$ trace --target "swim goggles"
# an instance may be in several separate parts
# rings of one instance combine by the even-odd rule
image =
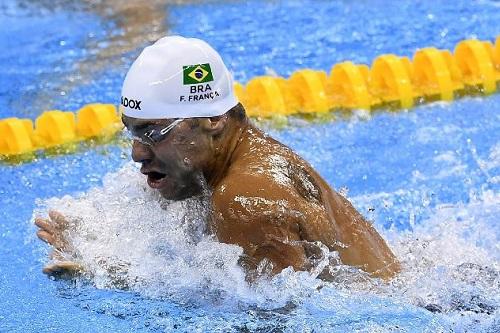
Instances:
[[[175,128],[179,124],[186,119],[177,119],[171,123],[167,126],[163,128],[159,129],[151,129],[146,131],[142,133],[133,132],[127,129],[128,135],[131,139],[136,140],[145,145],[149,146],[153,146],[157,144],[166,138],[169,132]]]

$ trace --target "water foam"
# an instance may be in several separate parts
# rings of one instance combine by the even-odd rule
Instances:
[[[383,230],[384,237],[388,240],[397,257],[401,260],[403,271],[388,284],[373,280],[361,284],[352,284],[346,288],[361,290],[388,296],[418,306],[424,307],[431,311],[444,314],[456,331],[467,331],[475,328],[480,331],[493,329],[499,325],[500,287],[500,254],[498,220],[500,213],[500,194],[492,191],[486,191],[466,203],[440,205],[433,210],[430,218],[402,232],[395,229]],[[397,194],[378,194],[376,199],[387,202],[404,194],[401,189]],[[353,201],[373,201],[363,196]]]
[[[334,267],[339,278],[336,282],[324,282],[316,278],[321,269],[311,272],[298,272],[288,269],[273,277],[262,277],[250,286],[245,280],[245,273],[237,263],[243,250],[238,246],[220,243],[206,232],[206,221],[210,211],[209,194],[179,202],[166,201],[148,187],[134,164],[130,163],[115,173],[105,176],[103,186],[92,189],[82,195],[52,198],[41,203],[35,215],[55,208],[71,220],[70,240],[79,254],[79,261],[91,275],[91,280],[97,288],[128,288],[149,297],[167,297],[183,304],[234,306],[269,308],[286,307],[290,302],[312,308],[330,309],[337,312],[352,305],[352,299],[376,303],[380,298],[409,306],[427,307],[431,311],[440,312],[455,327],[470,328],[478,324],[482,327],[494,327],[499,313],[500,297],[498,228],[496,224],[500,213],[500,194],[488,190],[469,203],[439,206],[433,209],[430,218],[406,231],[394,229],[381,230],[403,265],[401,274],[389,283],[367,277],[365,273],[346,266]],[[354,203],[363,205],[378,201],[393,203],[406,191],[399,191],[354,198]],[[325,260],[317,265],[324,268]],[[396,205],[390,209],[401,209]]]
[[[106,175],[102,187],[94,188],[79,196],[69,196],[48,199],[34,215],[46,212],[47,208],[57,210],[67,217],[70,222],[69,239],[78,254],[78,260],[92,277],[92,280],[98,288],[125,287],[151,296],[190,295],[189,289],[198,294],[219,289],[235,293],[244,285],[244,274],[236,263],[242,250],[238,247],[219,243],[205,233],[207,215],[209,211],[207,195],[178,202],[165,200],[147,186],[144,178],[134,164],[130,163],[115,173]]]

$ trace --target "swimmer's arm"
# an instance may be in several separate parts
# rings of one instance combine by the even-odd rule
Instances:
[[[329,225],[334,226],[333,232],[324,232],[322,241],[329,246],[336,243],[342,245],[333,247],[339,252],[342,262],[346,264],[359,267],[368,272],[373,276],[388,279],[392,277],[400,271],[400,266],[399,262],[384,240],[371,223],[364,218],[345,197],[332,190],[330,200],[330,204],[333,209],[333,213],[334,221],[326,221]],[[330,238],[331,235],[335,235],[335,239]]]
[[[249,275],[265,273],[276,274],[288,267],[292,267],[296,271],[308,270],[309,268],[307,257],[298,233],[284,228],[274,227],[269,228],[270,223],[269,219],[269,215],[253,215],[248,217],[244,222],[245,226],[241,225],[242,220],[228,219],[219,222],[219,227],[216,232],[217,237],[220,242],[239,245],[243,248],[244,256],[240,261],[246,269]],[[227,223],[233,226],[230,227],[220,225]]]
[[[291,267],[295,270],[308,270],[306,252],[301,241],[299,223],[298,218],[283,210],[279,211],[271,198],[263,198],[247,193],[250,202],[255,198],[264,199],[242,205],[241,192],[237,190],[232,193],[231,189],[226,189],[222,195],[214,192],[213,201],[214,211],[212,225],[212,229],[220,242],[239,245],[244,251],[243,266],[250,272],[263,270],[275,275],[287,267]]]
[[[255,269],[259,271],[266,268],[258,266],[263,264],[265,265],[267,261],[272,265],[268,267],[271,274],[277,274],[287,267],[291,267],[296,271],[308,270],[311,267],[309,267],[305,251],[300,241],[294,240],[297,236],[289,233],[284,239],[282,235],[270,234],[268,233],[263,241],[257,242],[251,245],[251,249],[248,251],[253,259],[255,265]]]

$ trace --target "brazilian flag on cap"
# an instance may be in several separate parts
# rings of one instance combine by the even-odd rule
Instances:
[[[209,82],[214,80],[210,66],[207,62],[206,64],[202,64],[183,66],[183,83],[184,85],[204,83]]]

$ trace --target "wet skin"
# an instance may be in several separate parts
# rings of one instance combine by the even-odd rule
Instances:
[[[212,191],[212,212],[209,223],[209,229],[220,242],[239,245],[245,250],[241,262],[251,275],[262,260],[266,259],[270,271],[274,274],[289,266],[296,270],[306,270],[310,268],[310,258],[318,254],[319,250],[316,242],[320,242],[330,250],[339,252],[342,263],[358,267],[375,277],[390,278],[400,270],[399,263],[385,242],[369,222],[342,196],[333,190],[310,165],[287,147],[268,136],[248,122],[246,118],[242,120],[224,116],[213,118],[187,119],[178,124],[162,141],[151,147],[135,140],[132,149],[132,159],[142,164],[141,171],[147,175],[149,185],[158,190],[167,199],[178,200],[200,194],[206,184]],[[124,117],[124,124],[135,133],[149,126],[163,128],[173,120],[143,120]],[[51,221],[39,219],[37,224],[43,233],[38,236],[55,246],[51,239],[56,237],[47,230]],[[51,274],[51,270],[46,268],[46,273]],[[56,265],[51,268],[62,270]]]

